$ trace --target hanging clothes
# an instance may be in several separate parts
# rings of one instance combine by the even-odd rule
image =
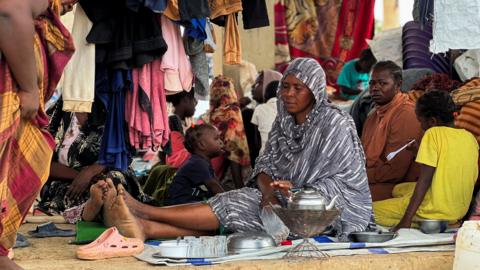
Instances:
[[[275,27],[275,65],[277,69],[281,70],[281,67],[287,63],[291,60],[289,47],[288,42],[288,36],[286,20],[286,8],[284,0],[276,0],[274,7]]]
[[[179,9],[180,17],[182,21],[189,21],[193,19],[203,19],[210,16],[210,10],[208,0],[194,0],[196,1],[188,0],[178,0],[178,5]]]
[[[93,25],[86,15],[82,7],[78,5],[75,10],[72,34],[76,50],[64,71],[63,78],[62,96],[63,102],[63,110],[71,112],[91,112],[91,108],[94,100],[95,90],[95,44],[88,44],[85,40]]]
[[[236,17],[236,13],[242,11],[242,0],[209,0],[211,12],[210,20],[211,18],[213,23],[217,23],[216,19],[225,16],[225,20],[224,49],[224,63],[232,65],[239,64],[241,63],[241,44]]]
[[[166,9],[167,5],[167,0],[127,0],[127,7],[132,10],[136,12],[141,8],[139,7],[145,7],[151,10],[155,13],[161,13]]]
[[[243,12],[242,10],[243,25],[244,29],[251,29],[269,26],[268,12],[265,0],[255,0],[251,1],[242,1]]]
[[[161,25],[163,36],[169,48],[162,58],[161,69],[164,74],[164,87],[168,94],[172,94],[180,92],[184,90],[189,91],[191,90],[193,82],[193,74],[191,65],[185,51],[181,37],[179,26],[174,24],[171,20],[164,16],[159,15],[158,20]]]
[[[96,93],[104,105],[107,111],[107,115],[100,150],[98,163],[106,166],[111,169],[116,169],[122,171],[127,171],[129,164],[129,157],[127,149],[124,124],[125,92],[131,88],[132,76],[131,71],[123,70],[119,70],[107,71],[107,69],[97,66],[96,75]]]
[[[164,75],[160,68],[161,64],[161,60],[155,60],[155,61],[142,67],[143,68],[133,70],[133,89],[126,94],[126,111],[125,118],[128,124],[129,136],[130,144],[138,150],[152,148],[155,150],[163,146],[168,142],[170,130],[169,130],[166,98],[163,83]]]
[[[224,64],[234,65],[241,64],[242,56],[241,42],[237,24],[236,19],[236,14],[230,14],[227,16],[227,20],[225,28],[224,45]]]
[[[360,0],[343,0],[321,1],[299,0],[283,0],[285,13],[285,17],[288,34],[288,39],[289,53],[291,58],[303,57],[311,57],[315,59],[324,67],[327,74],[327,83],[330,85],[335,85],[336,79],[344,63],[358,57],[361,51],[367,47],[366,39],[371,39],[373,35],[374,23],[374,0],[358,1]],[[276,54],[277,61],[283,59],[288,61],[288,57],[284,54],[288,51],[284,50],[279,50]],[[279,39],[282,35],[277,35],[277,45],[284,45]],[[280,2],[275,9],[276,11],[282,11],[282,6]],[[276,62],[278,67],[286,63]],[[279,24],[282,18],[278,18]]]
[[[206,30],[207,37],[204,44],[204,51],[207,53],[213,53],[215,52],[217,48],[216,43],[216,37],[213,29],[213,25],[209,22],[211,21],[207,21],[205,30]]]
[[[433,22],[434,12],[434,1],[432,0],[415,0],[414,3],[414,7],[412,12],[412,16],[415,22],[419,22],[422,27]]]
[[[209,0],[209,4],[211,12],[210,19],[215,19],[218,17],[242,11],[242,1],[240,0]]]
[[[206,25],[207,21],[206,17],[201,19],[192,19],[186,23],[185,31],[186,35],[197,40],[202,41],[206,40],[207,38]]]
[[[178,0],[168,0],[167,2],[167,6],[163,14],[165,16],[171,20],[174,21],[178,21],[182,20],[180,18],[179,5]]]
[[[157,59],[161,58],[167,49],[166,43],[163,39],[161,29],[157,22],[155,15],[151,10],[145,7],[140,7],[137,13],[127,8],[126,2],[117,2],[113,0],[100,1],[90,0],[81,0],[80,2],[90,20],[93,22],[93,26],[87,37],[87,42],[96,44],[96,62],[103,64],[109,67],[125,69],[136,67],[140,67]]]
[[[186,53],[189,57],[193,72],[195,76],[195,88],[194,86],[195,95],[197,99],[206,100],[208,99],[209,89],[209,76],[208,71],[209,71],[207,58],[204,49],[204,42],[194,39],[185,35],[184,40],[184,45]]]

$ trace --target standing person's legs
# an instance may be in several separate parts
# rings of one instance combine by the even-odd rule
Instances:
[[[0,269],[13,269],[10,264],[5,263],[8,250],[15,244],[16,234],[21,224],[22,220],[28,212],[41,188],[48,178],[50,167],[50,162],[52,155],[52,141],[30,122],[22,122],[16,129],[14,134],[0,144],[0,205],[1,209],[0,216],[0,257],[2,257],[0,264]]]

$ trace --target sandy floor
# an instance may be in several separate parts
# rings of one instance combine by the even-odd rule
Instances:
[[[232,263],[213,267],[201,267],[171,268],[174,269],[199,269],[212,268],[218,270],[235,270],[266,269],[270,270],[305,269],[374,269],[378,270],[382,269],[413,269],[417,270],[422,269],[452,269],[453,261],[453,254],[449,252],[439,252],[437,253],[419,253],[403,254],[336,257],[325,260],[312,260],[314,259],[289,261],[284,260],[270,261],[257,261]],[[29,248],[15,249],[15,261],[21,266],[28,270],[50,270],[54,269],[77,270],[111,270],[120,269],[124,270],[129,269],[153,269],[157,267],[139,261],[134,258],[124,258],[96,261],[80,261],[75,258],[75,249],[79,246],[67,244],[74,238],[55,238],[35,239],[28,236],[27,231],[35,228],[37,224],[26,224],[21,227],[20,232],[26,236],[31,244]],[[73,229],[72,225],[56,225],[65,229]]]

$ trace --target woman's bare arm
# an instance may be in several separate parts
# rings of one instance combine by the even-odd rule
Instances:
[[[0,0],[0,50],[3,56],[6,60],[20,89],[18,94],[20,98],[21,104],[22,116],[26,118],[32,118],[36,115],[39,105],[39,91],[37,83],[37,75],[34,48],[34,17],[46,2],[45,8],[48,7],[48,1],[44,0],[33,1],[25,0],[18,0],[14,1],[8,0]]]

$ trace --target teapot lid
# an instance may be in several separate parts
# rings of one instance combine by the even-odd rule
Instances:
[[[302,199],[301,200],[307,199],[305,200],[314,199],[324,199],[324,198],[321,193],[317,191],[311,187],[305,187],[305,188],[295,193],[294,192],[293,199],[294,201]]]

